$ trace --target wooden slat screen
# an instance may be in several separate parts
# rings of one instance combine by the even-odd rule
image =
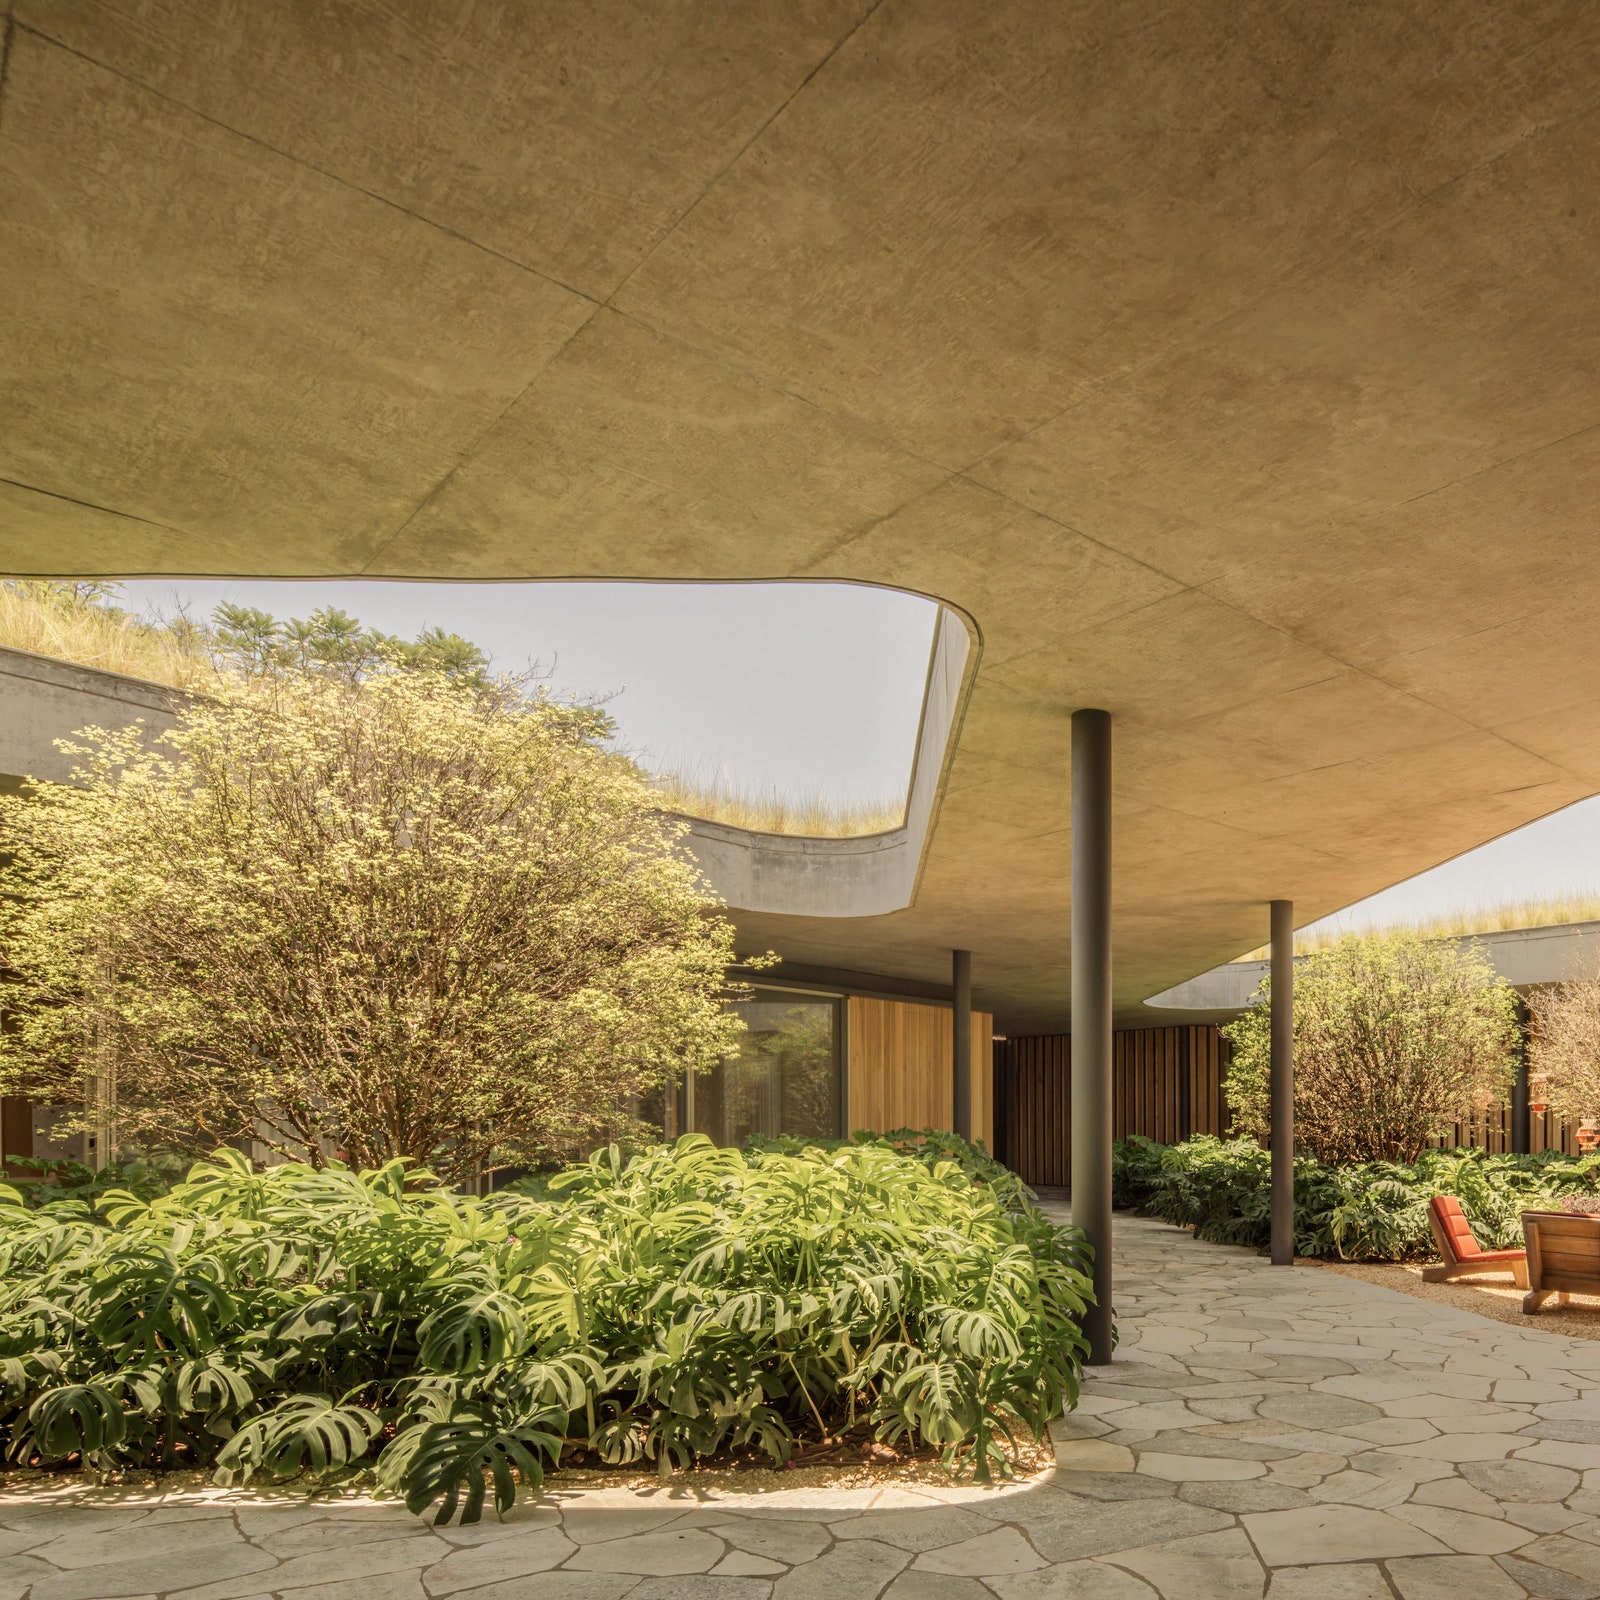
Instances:
[[[1495,1105],[1465,1121],[1456,1123],[1448,1134],[1433,1141],[1436,1148],[1481,1148],[1496,1154],[1511,1151],[1511,1114],[1509,1105]],[[1530,1149],[1534,1154],[1547,1149],[1558,1150],[1570,1155],[1578,1155],[1576,1122],[1568,1123],[1553,1112],[1530,1114]]]
[[[1214,1025],[1118,1030],[1113,1037],[1113,1136],[1120,1139],[1133,1132],[1169,1144],[1194,1134],[1228,1134],[1230,1118],[1224,1090],[1230,1047]],[[1070,1179],[1070,1036],[1014,1037],[996,1046],[995,1082],[996,1153],[1030,1184],[1064,1186]],[[1510,1106],[1497,1105],[1455,1126],[1434,1144],[1446,1148],[1481,1148],[1497,1154],[1511,1151]],[[1531,1151],[1553,1149],[1577,1155],[1576,1128],[1550,1112],[1530,1117]]]
[[[1215,1026],[1187,1025],[1162,1028],[1119,1030],[1113,1034],[1113,1137],[1134,1133],[1171,1143],[1195,1133],[1225,1133],[1229,1120],[1224,1088],[1229,1047]],[[996,1152],[1030,1184],[1065,1185],[1070,1179],[1070,1038],[1067,1034],[1011,1038],[996,1047],[995,1090]]]
[[[995,1047],[995,1154],[1031,1185],[1064,1186],[1069,1180],[1070,1122],[1070,1040],[1065,1034],[1007,1039]]]
[[[903,1127],[949,1129],[952,1124],[952,1013],[949,1007],[857,996],[848,1000],[848,1132],[860,1129],[884,1131]],[[992,1015],[972,1012],[973,1099],[973,1133],[988,1145],[992,1144]]]

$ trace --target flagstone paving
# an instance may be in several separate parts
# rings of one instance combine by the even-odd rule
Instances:
[[[1170,1600],[1600,1600],[1600,1344],[1509,1326],[1312,1268],[1273,1268],[1251,1252],[1203,1244],[1158,1223],[1118,1218],[1120,1344],[1115,1364],[1090,1375],[1079,1411],[1057,1426],[1058,1467],[1049,1481],[1004,1486],[934,1485],[740,1492],[568,1490],[523,1505],[505,1522],[433,1530],[391,1503],[295,1501],[222,1491],[159,1496],[65,1488],[42,1497],[0,1496],[0,1600],[91,1600],[162,1595],[194,1600],[440,1600]]]

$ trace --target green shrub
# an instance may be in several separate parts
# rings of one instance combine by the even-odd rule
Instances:
[[[1306,1155],[1295,1161],[1295,1249],[1299,1255],[1373,1261],[1415,1259],[1434,1253],[1428,1223],[1429,1202],[1436,1193],[1457,1196],[1484,1248],[1508,1248],[1521,1244],[1520,1211],[1557,1204],[1564,1194],[1600,1194],[1600,1156],[1568,1157],[1552,1150],[1529,1156],[1492,1155],[1480,1150],[1426,1151],[1415,1163],[1364,1162],[1332,1167]],[[1207,1134],[1170,1147],[1139,1137],[1119,1142],[1114,1151],[1114,1197],[1117,1202],[1194,1229],[1198,1237],[1222,1243],[1266,1247],[1270,1231],[1270,1155],[1251,1139],[1225,1141]]]
[[[1515,992],[1500,978],[1483,945],[1429,940],[1406,930],[1388,934],[1350,935],[1298,962],[1294,974],[1294,1107],[1297,1144],[1327,1162],[1416,1161],[1440,1133],[1509,1093],[1519,1033]],[[1249,1009],[1221,1030],[1234,1049],[1227,1080],[1234,1132],[1265,1140],[1270,1124],[1271,976],[1262,983]]]
[[[146,1201],[158,1197],[182,1179],[191,1164],[189,1159],[162,1153],[109,1163],[97,1169],[75,1160],[8,1157],[7,1165],[25,1204],[40,1207],[77,1203],[85,1216],[94,1214],[101,1198],[108,1194],[126,1192]]]
[[[987,1184],[1002,1195],[1006,1203],[1018,1211],[1033,1206],[1035,1195],[1013,1171],[987,1153],[981,1142],[970,1142],[951,1132],[930,1128],[919,1130],[900,1128],[880,1134],[870,1130],[856,1130],[849,1139],[829,1139],[790,1135],[771,1137],[752,1135],[745,1146],[753,1156],[771,1151],[796,1155],[808,1147],[830,1152],[865,1146],[885,1149],[913,1158],[932,1168],[942,1162],[953,1162],[973,1181]]]
[[[1090,1256],[1083,1238],[946,1161],[930,1165],[878,1145],[742,1155],[692,1135],[624,1162],[614,1149],[552,1181],[554,1200],[506,1191],[482,1199],[431,1186],[397,1161],[370,1173],[292,1165],[260,1170],[225,1150],[155,1200],[117,1193],[30,1209],[0,1185],[0,1444],[12,1462],[149,1468],[214,1465],[220,1482],[370,1470],[413,1509],[477,1520],[489,1482],[500,1510],[574,1444],[616,1463],[653,1460],[663,1472],[731,1448],[786,1461],[797,1438],[867,1428],[883,1441],[937,1446],[951,1470],[1008,1470],[1001,1444],[1019,1427],[1036,1433],[1076,1397]]]

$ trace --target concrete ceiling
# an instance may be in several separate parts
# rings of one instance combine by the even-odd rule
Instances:
[[[968,616],[982,648],[914,908],[859,923],[747,918],[744,937],[813,964],[938,978],[952,944],[973,948],[978,999],[1014,1030],[1060,1026],[1067,1006],[1068,714],[1094,704],[1117,717],[1116,984],[1120,1009],[1263,941],[1268,898],[1293,897],[1305,921],[1600,789],[1600,203],[1600,9],[1584,0],[1107,0],[891,0],[469,1],[461,0],[10,0],[0,115],[0,566],[18,573],[850,579],[922,590]]]

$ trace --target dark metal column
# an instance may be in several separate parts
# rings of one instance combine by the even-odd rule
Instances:
[[[970,1140],[972,1133],[972,1039],[971,1016],[971,953],[965,950],[952,950],[953,1026],[952,1046],[953,1130],[959,1137]]]
[[[1111,1166],[1112,1122],[1111,812],[1111,717],[1106,711],[1086,709],[1072,715],[1071,770],[1071,1206],[1073,1219],[1095,1250],[1094,1287],[1097,1301],[1085,1320],[1090,1365],[1107,1364],[1112,1360],[1113,1308]]]
[[[1292,901],[1271,901],[1270,1026],[1271,1260],[1274,1265],[1292,1264],[1294,1255],[1294,1117],[1293,1036],[1294,926]]]
[[[1514,1154],[1531,1154],[1531,1094],[1529,1056],[1529,1035],[1530,1015],[1526,1002],[1519,997],[1516,1012],[1518,1030],[1517,1061],[1511,1101],[1511,1149]]]

